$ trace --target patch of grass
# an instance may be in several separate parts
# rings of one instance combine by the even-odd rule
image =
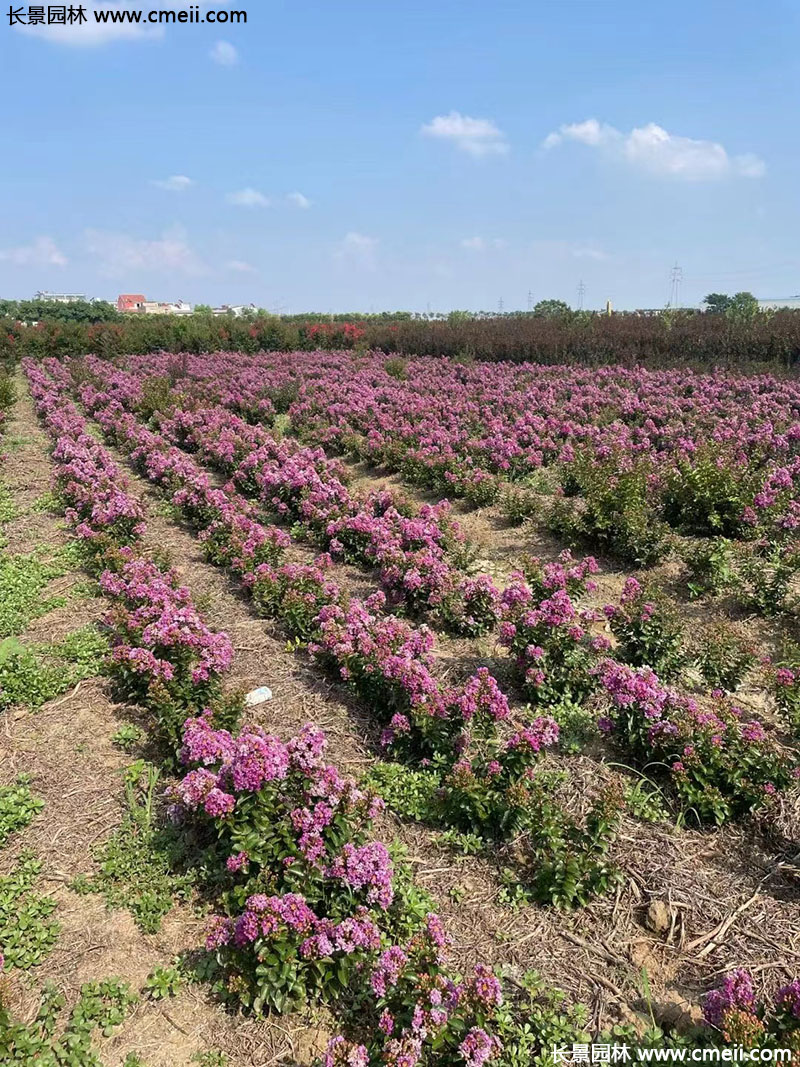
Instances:
[[[624,793],[625,804],[630,814],[637,818],[647,822],[658,823],[669,821],[670,815],[663,796],[660,790],[646,779],[641,779],[626,786]]]
[[[93,625],[88,625],[71,633],[52,649],[52,653],[69,664],[69,686],[85,678],[94,677],[102,672],[109,649],[109,639]]]
[[[63,598],[43,597],[43,592],[48,582],[63,572],[54,562],[47,562],[35,555],[0,555],[0,638],[23,632],[33,620],[40,617],[63,602]]]
[[[230,1063],[230,1059],[224,1052],[215,1049],[211,1049],[193,1054],[191,1061],[201,1067],[227,1067]]]
[[[33,886],[43,865],[28,852],[21,854],[17,864],[10,874],[0,878],[0,951],[4,958],[6,968],[15,967],[25,970],[42,962],[51,949],[59,934],[60,924],[50,918],[57,905],[53,898],[33,892]]]
[[[24,435],[16,434],[6,434],[3,438],[3,452],[8,453],[17,452],[26,444],[29,439],[29,435]]]
[[[483,838],[476,834],[471,832],[463,832],[454,828],[450,828],[442,833],[442,839],[455,850],[466,856],[480,854],[486,847],[486,843]]]
[[[122,1023],[136,999],[127,985],[116,978],[83,984],[79,997],[64,1028],[58,1024],[65,1006],[65,999],[52,982],[43,988],[40,1008],[35,1020],[29,1024],[13,1022],[0,1002],[0,1048],[6,1057],[3,1063],[33,1065],[40,1067],[102,1067],[101,1061],[92,1047],[92,1040],[96,1030],[107,1038]],[[129,1057],[125,1060],[126,1067],[137,1067],[143,1061]]]
[[[160,498],[148,505],[153,514],[175,521],[181,521],[183,518],[183,513],[179,507],[167,499]]]
[[[65,574],[72,570],[80,568],[87,560],[87,552],[83,542],[71,539],[66,545],[59,546],[52,559],[53,566],[58,567],[58,574]]]
[[[11,494],[4,486],[0,485],[0,526],[9,522],[15,517],[17,509],[15,503]]]
[[[95,876],[76,878],[71,887],[79,893],[97,892],[103,895],[108,908],[124,908],[130,911],[136,923],[144,932],[153,933],[160,929],[161,921],[177,899],[187,899],[196,878],[191,871],[181,873],[180,868],[186,866],[187,854],[186,844],[177,828],[170,825],[160,826],[156,822],[155,799],[159,773],[154,766],[139,760],[124,772],[127,813],[121,826],[93,853],[100,868]]]
[[[0,641],[0,711],[18,704],[35,710],[84,679],[95,676],[102,672],[109,646],[107,638],[93,626],[89,625],[70,634],[58,644],[27,647],[13,636]]]
[[[25,828],[43,807],[44,803],[43,799],[32,794],[29,788],[30,777],[26,775],[20,775],[13,784],[0,788],[0,848],[4,847],[11,834]]]
[[[391,810],[404,817],[420,821],[426,821],[435,819],[439,810],[436,800],[436,792],[441,783],[440,776],[433,771],[417,771],[397,763],[377,763],[364,775],[364,784],[381,796]]]
[[[51,512],[61,514],[63,513],[63,506],[58,496],[51,491],[47,491],[35,500],[32,506],[32,511],[38,513]]]
[[[94,599],[99,595],[99,591],[97,583],[91,579],[84,579],[82,578],[75,582],[68,594],[68,600],[81,600]]]
[[[0,642],[0,712],[17,704],[36,709],[63,692],[65,680],[63,668],[44,663],[33,650],[23,645],[15,638],[11,637]]]

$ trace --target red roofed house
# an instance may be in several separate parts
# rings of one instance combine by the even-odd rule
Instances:
[[[117,308],[118,312],[142,312],[146,299],[144,295],[140,294],[119,294],[117,301]]]

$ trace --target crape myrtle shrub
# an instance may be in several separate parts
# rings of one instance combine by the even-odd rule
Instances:
[[[517,315],[491,317],[451,316],[445,320],[382,316],[351,316],[348,322],[337,316],[320,322],[320,316],[286,318],[266,315],[243,318],[198,314],[187,316],[119,316],[107,321],[69,321],[48,317],[31,326],[12,315],[0,319],[0,359],[15,355],[63,357],[91,351],[103,356],[162,350],[174,352],[342,349],[378,349],[390,354],[440,356],[496,361],[585,364],[700,365],[793,368],[800,358],[800,312],[783,311],[734,320],[725,316],[673,312],[656,315],[579,313],[562,319]]]

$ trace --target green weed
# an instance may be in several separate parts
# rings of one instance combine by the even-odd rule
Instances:
[[[102,894],[109,909],[124,908],[130,911],[136,923],[145,933],[158,932],[163,917],[168,913],[176,899],[187,899],[195,880],[192,872],[176,873],[187,861],[186,843],[176,827],[157,825],[155,813],[155,798],[159,775],[157,768],[139,759],[125,772],[126,814],[122,824],[93,854],[100,869],[94,876],[77,878],[71,887],[80,893],[96,892]]]
[[[28,852],[22,854],[11,873],[0,878],[0,951],[4,958],[6,968],[15,967],[25,970],[42,962],[57,939],[60,927],[58,922],[50,918],[56,907],[56,902],[53,898],[41,895],[32,890],[43,865]]]
[[[0,788],[0,848],[4,847],[11,834],[25,828],[44,806],[44,801],[39,797],[33,795],[29,788],[29,776],[21,774],[13,784]]]
[[[129,986],[116,978],[83,984],[79,998],[62,1032],[56,1036],[65,1000],[52,983],[44,987],[39,1013],[32,1024],[14,1023],[0,1003],[0,1053],[3,1063],[31,1065],[38,1067],[103,1067],[92,1046],[92,1037],[97,1030],[106,1038],[122,1023],[137,998],[130,993]],[[135,1067],[142,1061],[128,1057],[125,1067]]]

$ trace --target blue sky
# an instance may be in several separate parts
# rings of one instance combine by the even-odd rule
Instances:
[[[115,299],[118,292],[143,292],[151,299],[254,303],[274,310],[469,309],[525,308],[529,295],[576,301],[579,281],[586,286],[585,307],[661,307],[669,298],[671,266],[682,266],[681,302],[696,305],[707,291],[749,289],[764,297],[800,292],[800,145],[795,114],[800,64],[800,6],[793,0],[674,2],[661,6],[617,0],[408,0],[404,3],[235,0],[202,8],[248,10],[247,26],[182,25],[146,32],[10,29],[5,4],[0,34],[0,74],[4,96],[0,296],[25,298],[41,287]]]

